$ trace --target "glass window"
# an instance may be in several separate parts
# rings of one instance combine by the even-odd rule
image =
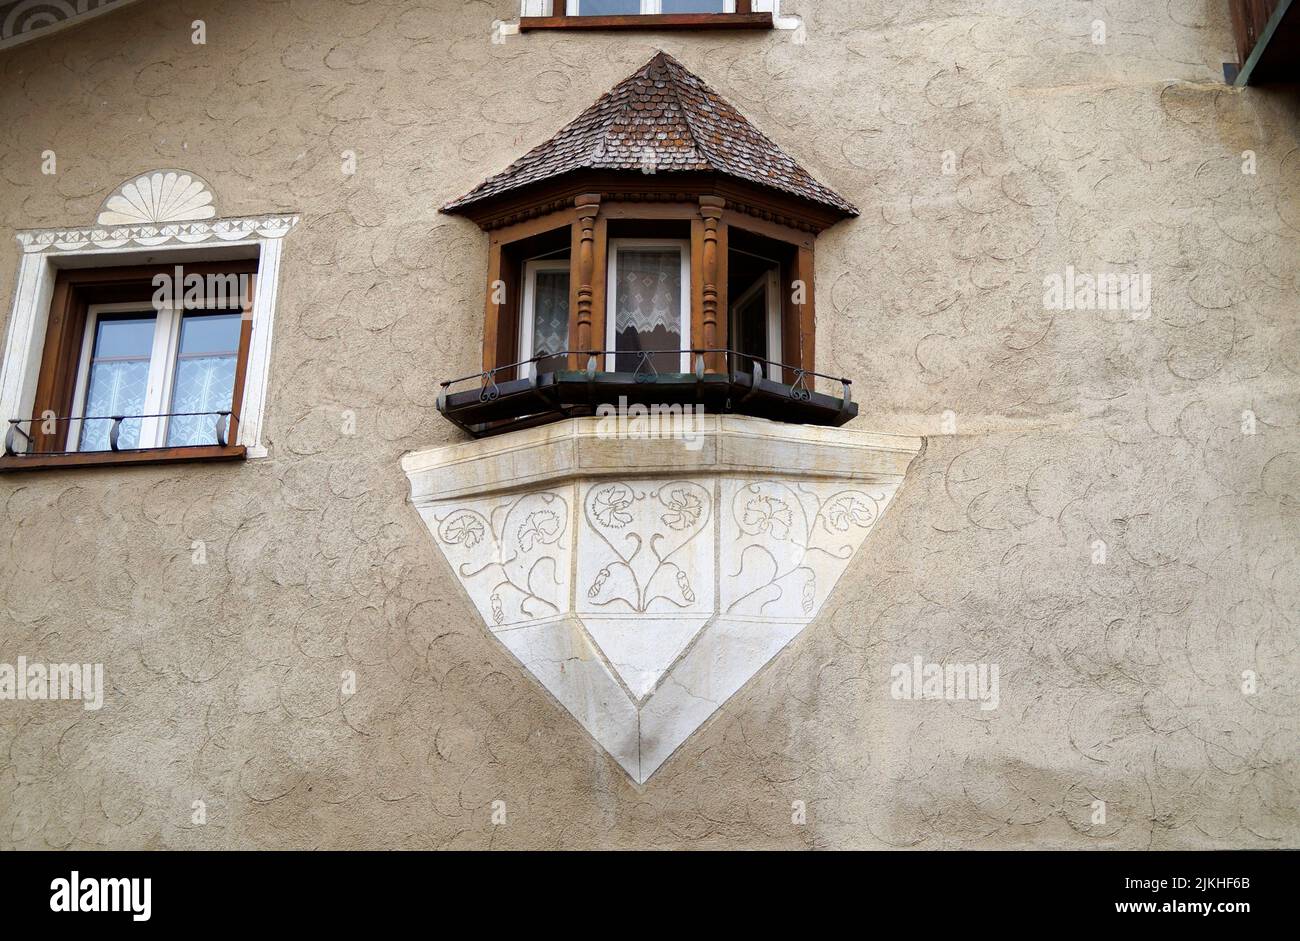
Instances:
[[[588,16],[631,15],[646,14],[709,13],[735,12],[735,0],[568,0],[567,10],[571,14]]]
[[[82,422],[78,449],[83,450],[108,450],[112,418],[119,416],[139,416],[144,414],[157,317],[151,312],[130,312],[96,318],[86,380],[83,415],[88,419]],[[119,434],[119,448],[137,448],[141,426],[139,417],[122,422]]]
[[[608,322],[610,348],[621,354],[643,351],[654,353],[648,359],[656,371],[662,373],[685,372],[685,332],[684,314],[689,308],[689,280],[687,243],[674,241],[654,242],[612,240]],[[635,372],[644,360],[640,355],[616,355],[614,371]]]
[[[711,13],[732,12],[727,7],[725,0],[661,0],[661,12],[665,14],[686,13]]]
[[[566,368],[566,357],[556,355],[568,350],[570,276],[568,259],[558,260],[534,260],[526,263],[524,295],[523,299],[524,313],[521,319],[520,361],[543,356],[535,365],[538,374]]]
[[[232,410],[244,320],[243,313],[207,298],[188,308],[169,307],[143,312],[129,304],[92,305],[88,313],[86,346],[79,376],[70,447],[81,452],[110,450],[113,419],[122,416],[117,441],[118,450],[217,445],[217,421]]]
[[[569,6],[578,6],[577,15],[601,16],[606,15],[633,15],[641,13],[641,0],[573,0]]]
[[[740,354],[736,368],[750,372],[754,363],[758,364],[763,375],[770,379],[780,380],[778,364],[781,360],[780,306],[778,271],[774,268],[764,272],[732,302],[730,314],[731,349]]]
[[[216,423],[219,412],[231,410],[242,323],[240,312],[185,312],[181,322],[180,337],[172,385],[170,407],[165,410],[175,416],[168,420],[167,447],[217,444]],[[180,416],[176,413],[201,413]]]

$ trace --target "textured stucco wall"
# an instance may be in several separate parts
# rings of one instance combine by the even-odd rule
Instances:
[[[211,180],[225,216],[294,209],[304,220],[286,242],[266,429],[272,458],[245,464],[48,473],[0,477],[0,660],[103,661],[109,701],[97,714],[72,703],[0,703],[0,847],[1252,847],[1300,845],[1296,615],[1300,589],[1300,151],[1296,92],[1227,89],[1220,70],[1232,47],[1223,0],[966,0],[787,0],[807,34],[520,35],[492,44],[491,21],[514,15],[515,0],[410,3],[393,0],[148,0],[0,56],[0,246],[19,227],[89,224],[106,193],[138,171],[177,165]],[[468,372],[478,363],[486,236],[435,209],[555,130],[659,48],[667,48],[864,213],[824,235],[818,245],[819,367],[855,378],[861,429],[932,435],[901,493],[815,622],[639,790],[488,635],[407,500],[400,455],[457,438],[434,409],[437,378]],[[1001,708],[890,699],[889,666],[912,659],[1000,664]],[[1042,279],[1066,268],[1150,273],[1153,316],[1044,310]],[[18,250],[0,250],[0,298],[8,315]],[[341,671],[357,671],[359,692],[341,702]],[[190,22],[206,20],[208,45],[191,45]],[[491,801],[506,801],[508,824],[492,826]],[[791,826],[791,802],[806,802],[807,825]],[[58,175],[40,174],[45,149],[57,152]],[[1258,693],[1242,695],[1241,671],[1258,673]],[[206,801],[207,825],[191,824],[192,801]],[[1107,564],[1092,565],[1094,539],[1109,544]],[[192,541],[206,542],[208,564],[191,564]],[[356,176],[339,172],[345,150],[357,152]],[[1107,823],[1091,824],[1095,799],[1107,801]],[[1241,434],[1244,409],[1258,416],[1255,436]],[[1257,154],[1257,174],[1241,173],[1244,150]],[[1107,43],[1092,43],[1093,20],[1106,21]]]

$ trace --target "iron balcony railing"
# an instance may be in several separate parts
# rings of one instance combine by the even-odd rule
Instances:
[[[76,454],[114,452],[129,452],[164,449],[175,450],[190,448],[228,447],[232,425],[237,426],[238,420],[230,410],[199,412],[180,412],[132,415],[40,417],[25,419],[9,419],[4,444],[5,457],[40,456],[63,456]],[[197,444],[179,445],[166,444],[141,448],[121,448],[121,431],[123,422],[183,418],[199,418],[205,416],[213,417],[213,440]],[[68,425],[66,436],[70,436],[91,422],[111,422],[108,432],[108,448],[87,448],[66,449],[53,449],[38,447],[43,443],[60,440],[59,425]],[[56,429],[48,431],[43,427],[52,423]],[[35,426],[43,426],[39,433],[35,431]]]
[[[841,425],[856,415],[851,380],[725,348],[693,348],[653,350],[565,350],[536,356],[441,382],[437,405],[441,414],[476,436],[568,417],[592,414],[598,405],[613,404],[619,394],[647,402],[699,404],[713,410],[753,414],[787,422]],[[817,391],[817,380],[838,390],[838,396]],[[665,364],[684,364],[693,367],[688,370],[665,368]],[[569,368],[574,361],[582,365],[577,369]]]

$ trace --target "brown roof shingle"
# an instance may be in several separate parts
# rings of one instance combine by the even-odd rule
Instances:
[[[609,91],[552,138],[532,150],[464,196],[442,207],[447,213],[578,169],[640,171],[651,163],[655,172],[712,171],[784,192],[851,216],[859,213],[851,203],[820,183],[706,84],[668,53],[659,52],[647,64]]]

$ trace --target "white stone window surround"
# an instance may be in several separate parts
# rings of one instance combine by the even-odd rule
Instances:
[[[262,438],[283,237],[298,223],[298,216],[272,215],[242,218],[216,218],[201,209],[187,214],[201,217],[178,221],[150,220],[138,224],[100,225],[79,229],[38,229],[18,231],[17,238],[22,250],[0,368],[0,422],[31,416],[55,281],[59,269],[135,265],[167,265],[253,258],[258,260],[257,282],[252,310],[252,333],[237,442],[245,447],[248,459],[268,456]],[[152,176],[148,174],[122,185],[107,201],[101,219],[113,211],[123,190]]]

